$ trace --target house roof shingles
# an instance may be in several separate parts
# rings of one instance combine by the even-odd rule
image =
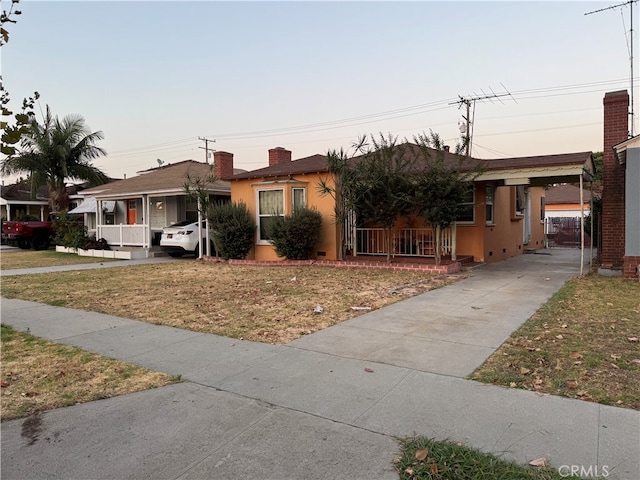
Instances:
[[[479,159],[471,157],[465,158],[449,152],[440,152],[444,157],[445,163],[455,166],[459,165],[463,171],[470,171],[477,167],[487,171],[492,171],[554,167],[579,166],[588,162],[591,157],[592,152],[584,152],[561,154],[493,159]],[[235,175],[229,180],[236,180],[285,176],[328,171],[327,156],[317,154],[311,156]],[[418,146],[414,144],[408,143],[408,154],[419,160],[422,156]],[[356,162],[363,157],[353,157],[352,161]],[[436,150],[429,149],[436,155]]]
[[[140,175],[126,179],[120,180],[83,191],[84,195],[106,198],[124,197],[145,194],[182,194],[184,190],[184,185],[187,179],[187,175],[194,177],[205,178],[212,174],[210,164],[190,160],[186,160],[173,164],[165,165],[157,168],[151,169]],[[230,193],[229,181],[218,180],[205,186],[211,192]],[[242,173],[244,170],[234,168],[234,173]]]
[[[563,185],[556,185],[548,188],[545,192],[545,204],[580,204],[580,188],[577,186],[569,184],[565,184]],[[591,195],[590,190],[583,189],[583,198],[585,203],[590,201]],[[600,198],[600,193],[594,190],[594,198]]]

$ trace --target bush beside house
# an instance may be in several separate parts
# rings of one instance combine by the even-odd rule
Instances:
[[[294,209],[291,215],[276,218],[272,223],[268,224],[267,229],[267,235],[271,240],[275,248],[276,254],[280,257],[284,257],[290,260],[305,260],[310,258],[314,248],[320,238],[322,223],[322,215],[314,208],[299,207]]]
[[[256,225],[245,203],[241,202],[235,203],[220,203],[212,205],[208,214],[209,220],[213,225],[213,238],[217,252],[226,260],[231,259],[244,259],[247,255],[253,246]]]

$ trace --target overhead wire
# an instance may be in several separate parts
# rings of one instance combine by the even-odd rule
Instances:
[[[341,119],[286,127],[238,132],[210,134],[205,136],[218,139],[231,140],[244,140],[254,138],[264,138],[276,136],[312,133],[316,132],[363,125],[423,114],[443,110],[451,107],[450,103],[452,99],[445,99],[436,101]],[[628,81],[619,79],[594,82],[528,89],[510,92],[512,96],[518,100],[525,100],[570,95],[577,95],[598,92],[602,89],[582,90],[586,88],[616,85]],[[193,143],[194,149],[197,145],[197,138],[191,137],[162,143],[119,150],[109,153],[109,157],[120,157],[141,155],[164,152],[186,147]],[[575,89],[581,90],[576,92],[566,92]]]

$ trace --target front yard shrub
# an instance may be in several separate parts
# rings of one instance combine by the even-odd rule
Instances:
[[[278,256],[293,260],[302,260],[309,259],[315,246],[319,240],[322,222],[322,216],[317,210],[304,207],[295,208],[290,216],[279,217],[274,221],[267,225],[267,234],[275,247],[276,253]]]
[[[241,259],[245,258],[254,244],[254,240],[256,225],[245,203],[241,202],[237,203],[230,203],[218,203],[211,206],[209,210],[208,217],[213,226],[213,237],[216,249],[222,258],[226,260],[231,259]]]
[[[68,215],[66,211],[61,211],[56,216],[52,225],[56,233],[54,239],[55,244],[74,249],[83,248],[87,238],[87,229],[77,217],[78,216]]]

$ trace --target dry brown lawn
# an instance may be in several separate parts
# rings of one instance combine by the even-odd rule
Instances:
[[[252,267],[184,260],[176,263],[117,267],[102,269],[9,277],[3,277],[2,295],[9,298],[17,298],[84,310],[93,311],[170,326],[254,341],[281,344],[346,320],[367,311],[351,308],[358,307],[374,310],[402,299],[459,280],[462,276],[436,276],[423,272],[399,272],[381,269],[356,269],[307,266],[299,267]],[[323,314],[313,313],[317,306],[323,307]]]
[[[151,371],[145,368],[83,351],[73,347],[57,344],[22,332],[18,332],[2,324],[2,341],[0,382],[2,406],[1,413],[2,420],[6,420],[30,415],[37,412],[167,385],[179,381],[177,377]]]
[[[73,254],[63,253],[52,250],[43,251],[21,250],[17,251],[13,250],[3,251],[0,255],[0,270],[7,270],[20,269],[55,266],[110,262],[119,260],[80,256]]]

